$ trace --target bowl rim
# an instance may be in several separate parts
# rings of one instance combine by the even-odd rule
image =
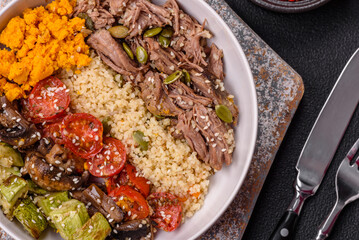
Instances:
[[[246,56],[242,48],[234,34],[230,28],[221,16],[204,0],[199,0],[203,5],[211,14],[215,16],[218,21],[222,24],[227,32],[228,32],[232,42],[234,43],[234,47],[238,50],[242,59],[244,59],[243,66],[247,75],[248,80],[251,88],[247,90],[251,92],[250,96],[253,103],[256,107],[253,110],[252,116],[254,121],[252,130],[250,138],[252,141],[248,143],[249,149],[247,158],[243,168],[242,169],[243,174],[237,183],[233,191],[228,199],[223,203],[222,207],[210,221],[201,229],[194,234],[190,239],[195,239],[204,233],[219,219],[228,208],[238,193],[248,173],[249,168],[252,161],[253,156],[257,139],[258,129],[258,107],[257,94],[254,81],[253,75]],[[16,232],[10,231],[6,223],[0,222],[0,227],[14,239],[21,240],[16,234]],[[0,16],[4,14],[17,3],[25,0],[14,0],[7,4],[0,12]],[[44,0],[49,3],[53,0]],[[180,5],[182,0],[177,0]],[[33,0],[36,2],[39,0]]]
[[[303,0],[295,2],[276,0],[251,0],[251,1],[259,6],[263,7],[263,8],[277,12],[290,13],[296,13],[309,11],[317,8],[325,4],[331,0]]]

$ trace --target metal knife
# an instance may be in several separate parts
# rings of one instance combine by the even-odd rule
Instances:
[[[297,178],[294,185],[295,189],[295,195],[287,210],[281,218],[276,228],[270,237],[270,240],[288,240],[293,239],[295,227],[300,213],[304,203],[307,198],[314,195],[319,187],[329,165],[334,155],[359,101],[359,48],[351,58],[340,75],[322,109],[312,129],[300,155],[296,168],[298,172]]]

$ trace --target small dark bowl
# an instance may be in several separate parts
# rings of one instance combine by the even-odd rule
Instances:
[[[312,10],[321,6],[330,1],[331,0],[302,0],[297,2],[293,2],[276,0],[251,0],[251,1],[260,6],[267,9],[278,12],[291,13],[303,12],[307,11]]]

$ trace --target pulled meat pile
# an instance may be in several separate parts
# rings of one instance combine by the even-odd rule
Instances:
[[[74,16],[86,13],[94,22],[94,31],[87,41],[90,46],[95,49],[104,62],[123,76],[126,81],[130,81],[141,90],[141,96],[150,112],[157,116],[173,117],[173,136],[185,139],[191,148],[198,153],[198,157],[218,171],[222,168],[223,163],[230,164],[232,159],[232,151],[227,140],[230,129],[237,124],[238,116],[238,110],[233,101],[233,96],[228,94],[223,85],[224,75],[222,58],[224,53],[214,44],[208,47],[206,39],[212,38],[212,34],[194,19],[182,11],[175,0],[169,0],[162,6],[156,5],[146,0],[114,0],[100,1],[82,0],[75,9]],[[169,46],[164,46],[157,41],[159,36],[144,37],[144,33],[148,30],[161,27],[172,29]],[[139,46],[146,50],[148,61],[140,63],[132,59],[122,44],[127,44],[134,54]],[[186,71],[190,77],[190,81],[175,81],[169,84],[164,83],[167,77],[177,71]],[[118,24],[127,28],[128,32],[125,38],[115,39],[107,29]],[[220,105],[224,106],[230,113],[233,120],[229,123],[221,120],[216,114],[215,107]]]

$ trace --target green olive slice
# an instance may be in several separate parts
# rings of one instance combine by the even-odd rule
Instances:
[[[233,117],[231,111],[224,105],[216,105],[215,107],[215,111],[218,117],[223,121],[227,123],[232,123],[233,121]]]
[[[146,37],[153,37],[159,34],[160,32],[161,34],[162,29],[161,27],[157,27],[155,28],[149,29],[146,31],[145,32],[143,36]]]

